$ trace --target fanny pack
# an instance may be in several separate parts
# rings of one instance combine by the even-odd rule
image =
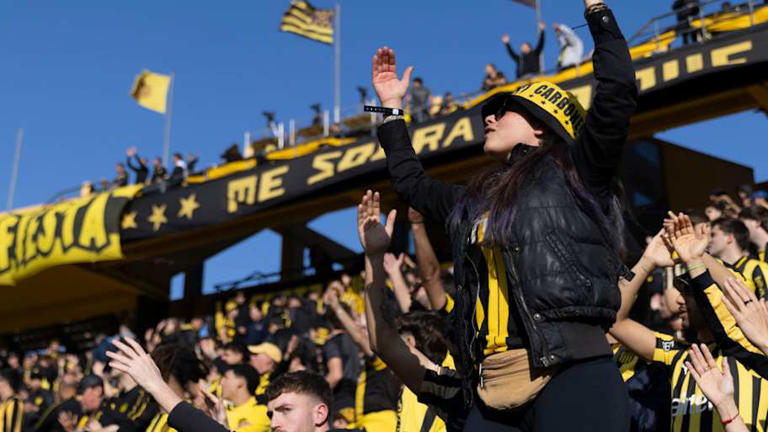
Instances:
[[[557,370],[557,367],[546,368],[536,372],[535,377],[531,372],[527,349],[515,349],[509,351],[493,354],[486,357],[480,365],[480,381],[477,387],[477,394],[487,407],[498,410],[507,410],[519,407],[534,399],[546,385]]]

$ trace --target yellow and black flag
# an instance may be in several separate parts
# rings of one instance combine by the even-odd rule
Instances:
[[[303,0],[293,1],[287,12],[283,15],[280,26],[280,31],[289,32],[317,41],[327,44],[333,44],[334,40],[334,9],[316,9],[308,2]]]
[[[171,76],[164,75],[151,72],[144,70],[136,77],[131,91],[131,95],[136,101],[140,105],[148,109],[164,114],[166,113],[167,99],[168,92],[171,82]]]

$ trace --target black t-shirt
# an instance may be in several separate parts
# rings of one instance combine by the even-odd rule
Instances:
[[[343,374],[342,378],[333,391],[334,399],[334,410],[350,407],[354,407],[357,380],[360,373],[360,361],[358,348],[354,343],[349,335],[345,333],[339,333],[328,340],[323,348],[324,359],[327,364],[330,359],[337,358],[341,358],[343,367]]]

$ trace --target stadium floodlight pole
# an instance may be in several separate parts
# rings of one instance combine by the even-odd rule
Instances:
[[[339,123],[341,119],[341,4],[337,3],[335,7],[334,20],[334,101],[334,123]]]
[[[21,150],[23,145],[23,128],[19,128],[17,132],[15,153],[10,182],[9,189],[8,199],[7,204],[7,210],[12,210],[14,202],[14,197],[18,174],[18,166],[19,166]]]
[[[167,97],[167,105],[164,137],[163,160],[163,165],[168,166],[170,154],[170,142],[172,119],[172,114],[173,92],[175,84],[175,77],[174,72],[170,72],[170,84]]]

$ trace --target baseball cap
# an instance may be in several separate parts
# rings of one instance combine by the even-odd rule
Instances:
[[[251,354],[263,354],[267,356],[276,363],[280,363],[282,359],[282,353],[279,347],[272,343],[266,342],[261,344],[247,347]]]

